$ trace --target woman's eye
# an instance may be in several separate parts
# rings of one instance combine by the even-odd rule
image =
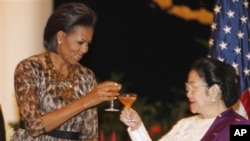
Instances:
[[[84,44],[84,42],[83,41],[79,41],[78,44],[79,46],[80,44],[80,46]]]
[[[81,46],[85,45],[86,46],[90,45],[89,44],[88,42],[80,41],[77,43]]]

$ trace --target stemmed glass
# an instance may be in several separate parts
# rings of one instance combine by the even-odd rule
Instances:
[[[131,109],[132,104],[136,101],[137,97],[137,94],[135,93],[124,93],[126,94],[122,94],[118,96],[119,101],[125,106],[125,108],[129,109],[130,107]],[[128,119],[127,122],[133,122],[136,120],[132,119]]]
[[[114,108],[114,100],[111,100],[110,103],[110,107],[106,109],[105,110],[105,111],[109,111],[114,112],[119,111],[119,109]]]
[[[104,110],[106,111],[115,112],[119,111],[119,109],[114,108],[114,100],[111,100],[110,103],[110,107]]]
[[[135,93],[124,93],[126,94],[122,94],[118,96],[119,101],[126,107],[124,108],[130,108],[134,102],[135,102],[137,98],[137,94]]]

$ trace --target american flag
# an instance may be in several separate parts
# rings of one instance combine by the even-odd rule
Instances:
[[[214,8],[214,17],[213,22],[211,26],[211,38],[209,39],[210,53],[209,55],[213,58],[216,58],[233,66],[237,69],[239,76],[240,76],[241,90],[240,104],[236,110],[240,114],[249,119],[250,117],[250,20],[250,16],[249,0],[216,0]]]

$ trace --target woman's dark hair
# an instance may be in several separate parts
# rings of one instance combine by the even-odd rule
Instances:
[[[240,94],[240,86],[239,77],[237,74],[236,70],[232,65],[224,63],[216,59],[203,57],[205,58],[200,58],[194,61],[191,67],[191,69],[197,71],[198,75],[207,83],[209,87],[217,83],[221,90],[221,93],[222,99],[225,103],[226,107],[229,107],[236,103],[239,98]]]
[[[67,34],[71,32],[76,26],[81,26],[90,27],[94,28],[97,19],[96,14],[91,8],[86,5],[82,3],[67,3],[60,5],[53,13],[49,18],[45,27],[44,32],[44,39],[43,44],[44,42],[44,47],[49,51],[57,52],[56,51],[57,44],[56,35],[59,30],[63,31]]]

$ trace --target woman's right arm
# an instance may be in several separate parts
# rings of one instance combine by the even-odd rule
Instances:
[[[71,118],[79,113],[92,107],[102,102],[112,100],[117,94],[109,91],[114,89],[118,91],[121,88],[113,82],[102,82],[97,85],[89,92],[84,96],[65,106],[59,109],[44,114],[42,113],[38,96],[39,87],[37,87],[36,82],[40,78],[36,78],[36,72],[33,67],[39,64],[29,62],[21,62],[17,67],[15,71],[15,90],[17,101],[19,107],[21,119],[24,123],[24,128],[29,132],[31,136],[35,137],[40,135],[45,132],[49,132],[53,130]]]

